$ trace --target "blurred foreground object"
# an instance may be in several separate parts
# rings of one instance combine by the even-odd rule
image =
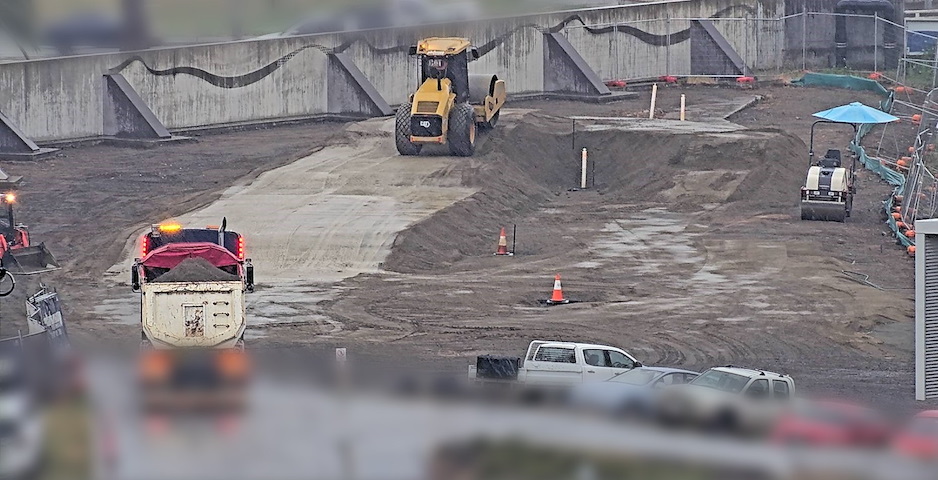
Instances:
[[[789,376],[767,371],[729,366],[711,368],[686,385],[676,385],[663,391],[658,406],[658,417],[666,425],[692,426],[706,430],[750,434],[765,433],[794,398],[795,388],[793,379]]]
[[[148,48],[157,43],[151,34],[146,0],[120,0],[120,11],[111,11],[101,8],[78,7],[67,9],[67,13],[46,19],[39,42],[52,48],[60,55],[70,55],[107,50],[140,50]]]
[[[678,385],[691,382],[699,373],[686,370],[660,367],[639,367],[615,375],[607,381],[595,383],[587,383],[575,386],[570,395],[571,406],[593,410],[620,416],[648,418],[653,415],[658,396],[663,389],[673,385]]]
[[[902,429],[897,433],[892,443],[893,450],[898,454],[910,457],[934,461],[938,461],[938,410],[927,410],[919,413]]]
[[[446,23],[467,21],[480,17],[477,3],[473,1],[445,2],[434,2],[427,0],[388,0],[380,2],[361,2],[349,4],[340,9],[329,10],[321,7],[301,21],[283,31],[264,35],[258,38],[272,38],[301,35],[396,27],[402,27],[435,23]]]
[[[14,47],[25,59],[30,57],[28,52],[33,50],[36,38],[36,15],[34,0],[4,0],[0,5],[0,48],[12,50]],[[13,45],[2,45],[9,42]]]
[[[29,374],[27,352],[21,337],[0,340],[0,478],[16,478],[29,475],[40,468],[43,440],[43,426],[38,406],[38,399]]]
[[[812,401],[805,400],[796,403],[780,417],[771,434],[771,440],[778,444],[808,445],[828,447],[878,447],[886,444],[891,434],[891,427],[885,418],[872,409],[850,403],[830,401]]]

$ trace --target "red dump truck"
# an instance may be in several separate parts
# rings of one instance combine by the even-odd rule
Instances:
[[[141,293],[141,343],[139,361],[139,375],[143,404],[151,408],[176,407],[238,408],[243,405],[250,367],[244,348],[245,316],[245,294],[254,290],[253,265],[245,256],[243,235],[225,229],[224,219],[220,227],[184,228],[178,224],[154,225],[141,239],[141,256],[133,263],[131,283],[134,291]]]

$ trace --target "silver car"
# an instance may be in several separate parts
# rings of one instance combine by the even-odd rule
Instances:
[[[577,385],[571,392],[569,398],[572,406],[617,415],[652,415],[657,393],[663,388],[672,385],[688,383],[698,376],[697,372],[673,368],[641,366],[618,374],[606,381]]]

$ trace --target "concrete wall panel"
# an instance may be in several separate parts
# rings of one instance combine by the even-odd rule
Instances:
[[[211,124],[223,124],[326,113],[326,54],[311,44],[294,38],[276,42],[249,42],[226,45],[224,50],[217,47],[202,47],[156,51],[126,65],[121,71],[167,128],[182,128],[206,125],[205,119],[211,119]],[[177,68],[198,65],[198,70]]]
[[[510,93],[544,91],[544,32],[562,33],[602,79],[655,77],[666,74],[681,75],[690,74],[689,18],[714,18],[725,37],[755,68],[775,68],[787,43],[783,29],[718,20],[729,17],[779,17],[785,10],[785,0],[681,0],[677,1],[618,6],[454,24],[239,42],[0,64],[0,109],[30,138],[37,141],[65,140],[103,135],[103,75],[111,71],[122,74],[163,124],[172,129],[314,115],[328,112],[329,61],[323,50],[346,54],[390,105],[402,103],[415,87],[417,75],[414,59],[407,57],[407,48],[420,38],[435,35],[467,36],[479,47],[483,57],[469,66],[472,73],[494,73],[505,79]]]
[[[10,65],[11,72],[7,72],[7,64],[0,68],[5,94],[3,110],[23,131],[27,136],[35,141],[43,141],[64,138],[76,138],[102,135],[103,129],[103,83],[99,73],[103,65],[101,57],[74,57],[65,59],[28,62]]]

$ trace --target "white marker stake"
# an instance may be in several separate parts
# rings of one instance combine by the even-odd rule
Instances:
[[[680,121],[685,121],[685,94],[681,94],[680,101]]]
[[[651,101],[649,112],[649,119],[654,119],[655,108],[657,92],[657,84],[653,84],[652,90]]]
[[[580,189],[587,189],[587,149],[583,147],[581,155],[581,176]]]

